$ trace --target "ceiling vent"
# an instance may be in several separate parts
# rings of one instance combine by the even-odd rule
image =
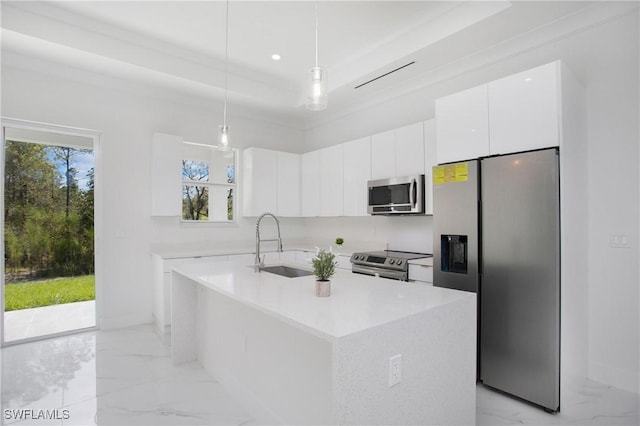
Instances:
[[[408,63],[390,71],[378,76],[359,85],[353,88],[356,89],[360,88],[377,80],[387,76],[398,71],[407,67],[415,63],[415,61],[413,61]]]

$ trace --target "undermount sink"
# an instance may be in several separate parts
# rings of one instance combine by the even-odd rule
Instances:
[[[286,277],[291,278],[313,275],[314,272],[289,266],[279,265],[271,266],[262,267],[258,270],[275,274]]]

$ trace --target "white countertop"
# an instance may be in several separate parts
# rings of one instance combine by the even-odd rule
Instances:
[[[266,272],[255,273],[253,267],[233,262],[213,262],[211,263],[189,264],[173,267],[174,271],[232,299],[270,314],[327,340],[333,340],[421,312],[433,309],[464,298],[475,298],[475,294],[466,292],[366,276],[345,271],[337,270],[331,281],[331,297],[315,297],[315,279],[313,275],[295,278],[288,278]]]
[[[408,261],[409,265],[410,264],[425,266],[432,267],[433,265],[433,257],[429,257],[427,258],[423,258],[411,260]]]

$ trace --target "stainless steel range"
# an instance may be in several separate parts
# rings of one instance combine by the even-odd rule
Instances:
[[[423,258],[427,258],[432,257],[432,254],[385,250],[386,251],[365,252],[353,253],[351,257],[352,268],[352,272],[368,275],[404,281],[408,281],[408,261]]]

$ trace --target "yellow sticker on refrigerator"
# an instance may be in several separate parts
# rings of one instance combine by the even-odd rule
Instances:
[[[468,165],[465,161],[465,163],[459,163],[451,165],[437,166],[434,169],[433,180],[434,184],[448,183],[455,182],[463,182],[468,180]]]

